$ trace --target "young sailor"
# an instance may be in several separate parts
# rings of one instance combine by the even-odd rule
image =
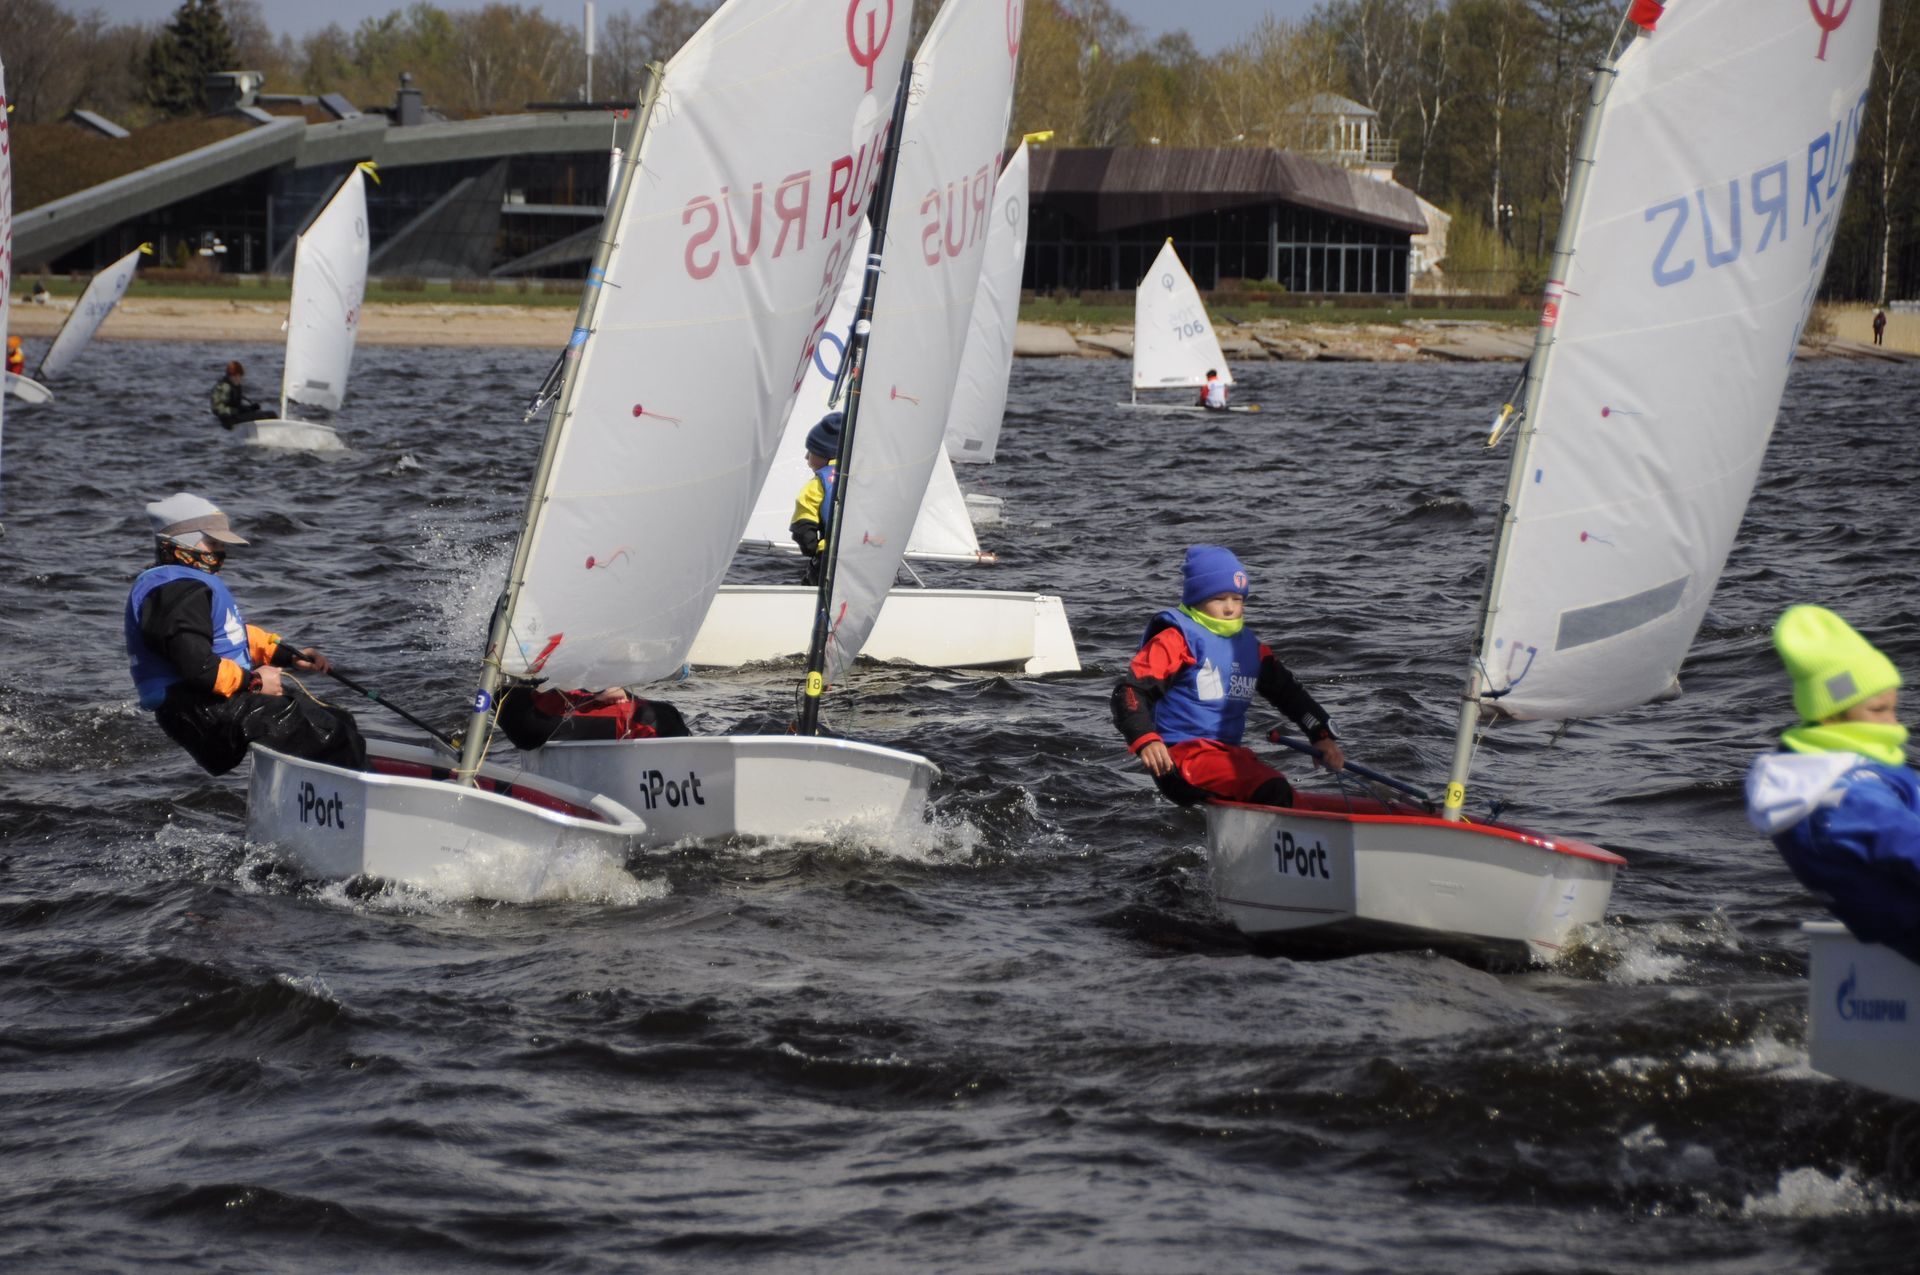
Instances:
[[[1209,410],[1224,410],[1228,407],[1227,396],[1227,385],[1220,377],[1217,369],[1209,369],[1206,374],[1206,381],[1201,390],[1198,400],[1198,405]]]
[[[806,463],[814,473],[798,494],[789,530],[807,563],[803,582],[810,585],[818,583],[825,545],[825,524],[830,515],[844,415],[841,411],[830,411],[809,430],[806,439]]]
[[[365,766],[365,746],[353,716],[346,710],[322,704],[281,674],[283,668],[329,672],[330,663],[316,648],[292,649],[276,635],[245,623],[238,606],[219,574],[229,546],[249,543],[232,532],[227,516],[209,501],[185,492],[145,506],[155,538],[155,564],[135,579],[124,610],[124,639],[140,707],[153,713],[161,728],[211,774],[224,774],[239,764],[254,741],[295,756],[358,769]]]
[[[1246,569],[1229,549],[1214,545],[1195,545],[1186,550],[1181,607],[1160,612],[1147,626],[1139,650],[1112,695],[1113,721],[1167,798],[1183,805],[1214,799],[1280,806],[1292,805],[1292,789],[1284,777],[1241,744],[1248,707],[1256,691],[1294,721],[1315,745],[1321,764],[1341,770],[1345,759],[1323,709],[1243,623],[1248,585]]]
[[[8,373],[25,376],[25,358],[20,336],[8,335],[6,342],[5,368]]]
[[[1837,615],[1823,607],[1803,605],[1786,610],[1773,628],[1773,642],[1793,683],[1793,701],[1801,723],[1781,735],[1784,751],[1765,754],[1753,762],[1746,784],[1749,819],[1771,838],[1795,876],[1807,889],[1828,899],[1833,913],[1862,941],[1884,944],[1920,964],[1920,774],[1905,764],[1907,729],[1896,720],[1901,677],[1890,660]]]
[[[543,690],[528,686],[513,686],[500,699],[499,724],[514,746],[525,753],[553,741],[638,739],[687,736],[691,734],[679,710],[671,702],[638,698],[618,687],[596,692],[587,690]]]
[[[224,427],[230,430],[240,423],[271,418],[272,412],[246,396],[244,384],[244,366],[237,360],[228,362],[222,379],[213,387],[210,395],[212,412]]]

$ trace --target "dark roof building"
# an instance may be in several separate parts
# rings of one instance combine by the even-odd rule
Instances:
[[[1214,289],[1231,280],[1271,280],[1296,293],[1399,294],[1407,292],[1410,238],[1427,231],[1427,221],[1413,192],[1386,180],[1279,150],[1260,148],[1144,148],[1038,149],[1032,152],[1029,241],[1023,285],[1035,291],[1131,290],[1170,237],[1199,288]]]

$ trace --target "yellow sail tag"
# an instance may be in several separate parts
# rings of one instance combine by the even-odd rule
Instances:
[[[1450,782],[1448,786],[1445,801],[1446,809],[1456,811],[1461,809],[1464,805],[1465,793],[1464,785],[1459,782]]]
[[[824,678],[822,673],[815,671],[808,674],[806,686],[806,693],[809,697],[816,698],[821,697],[824,687]]]

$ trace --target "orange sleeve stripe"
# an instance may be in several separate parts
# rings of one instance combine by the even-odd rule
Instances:
[[[221,658],[213,689],[218,695],[229,697],[236,693],[244,686],[247,679],[246,673],[238,663]]]
[[[270,664],[281,639],[279,635],[270,633],[254,625],[246,625],[250,658],[256,667]]]

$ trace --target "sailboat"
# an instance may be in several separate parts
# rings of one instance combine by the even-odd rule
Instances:
[[[646,740],[608,746],[550,744],[518,770],[485,761],[504,678],[549,678],[562,687],[637,684],[672,676],[725,570],[815,334],[822,328],[888,134],[888,105],[903,59],[904,23],[819,23],[816,7],[793,0],[726,0],[664,68],[656,67],[621,161],[621,175],[569,342],[506,585],[495,613],[459,761],[371,744],[376,775],[359,775],[255,747],[248,831],[330,875],[415,854],[421,872],[488,836],[550,858],[590,842],[625,847],[750,830],[820,829],[863,818],[916,818],[937,770],[924,759],[867,744],[786,737]],[[368,804],[404,801],[414,803],[412,828],[389,827],[379,844],[334,855],[326,838],[360,836]],[[507,827],[472,798],[488,784],[521,815],[541,810],[552,819]],[[558,773],[608,773],[633,800]]]
[[[898,131],[889,108],[904,59],[905,22],[883,23],[887,10],[865,7],[853,41],[843,23],[818,23],[817,7],[786,0],[728,0],[663,70],[655,88],[664,107],[643,112],[623,175],[612,241],[596,264],[549,428],[548,445],[491,643],[483,705],[497,692],[497,674],[567,687],[637,686],[677,676],[735,552],[778,436],[852,255],[853,240]],[[611,795],[645,814],[650,844],[756,838],[886,837],[918,822],[938,768],[921,756],[871,743],[799,735],[551,742],[523,756],[526,771]],[[490,730],[484,712],[467,733],[470,753]]]
[[[1550,962],[1603,916],[1622,858],[1586,842],[1465,818],[1466,787],[1482,718],[1561,720],[1621,710],[1671,693],[1735,537],[1775,421],[1793,354],[1825,267],[1861,128],[1879,4],[1860,0],[1843,24],[1824,24],[1797,0],[1676,0],[1665,7],[1637,2],[1595,72],[1522,400],[1499,415],[1490,444],[1517,435],[1461,710],[1450,782],[1441,809],[1306,793],[1292,810],[1227,805],[1206,808],[1213,889],[1222,911],[1246,932],[1298,941],[1409,943],[1496,951]]]
[[[5,389],[7,394],[26,403],[38,405],[53,401],[54,395],[50,388],[35,378],[9,371],[5,373]]]
[[[70,312],[36,368],[37,379],[45,380],[60,377],[72,366],[128,290],[143,255],[152,255],[152,244],[143,244],[95,274]]]
[[[1137,287],[1132,372],[1132,394],[1122,408],[1165,414],[1210,412],[1195,402],[1139,402],[1139,390],[1200,389],[1206,385],[1208,372],[1216,369],[1228,388],[1235,384],[1203,301],[1169,238]],[[1224,411],[1259,412],[1258,404],[1230,405]]]
[[[1026,245],[1030,163],[1028,142],[1023,139],[997,178],[991,208],[991,218],[976,297],[944,439],[946,454],[953,463],[990,464],[995,461],[1009,388]]]
[[[356,165],[313,223],[297,240],[279,416],[238,426],[239,437],[248,444],[295,450],[336,450],[344,447],[336,431],[328,424],[294,418],[293,405],[337,413],[344,400],[365,291],[370,248],[364,176],[373,166],[364,163]]]
[[[1080,665],[1062,600],[1058,596],[1016,591],[952,588],[892,587],[863,651],[868,658],[940,668],[1004,668],[1032,675],[1078,671]],[[849,271],[781,436],[775,461],[761,489],[741,544],[798,556],[788,530],[796,493],[812,475],[804,460],[806,432],[834,404],[863,286],[862,272]],[[813,585],[724,585],[695,640],[688,659],[694,667],[731,667],[806,654],[816,597]],[[996,555],[982,549],[945,449],[936,458],[904,554],[909,561],[989,565]],[[863,228],[852,257],[863,261],[870,238]],[[1011,359],[1000,369],[1002,402]],[[971,333],[961,367],[976,349]]]

